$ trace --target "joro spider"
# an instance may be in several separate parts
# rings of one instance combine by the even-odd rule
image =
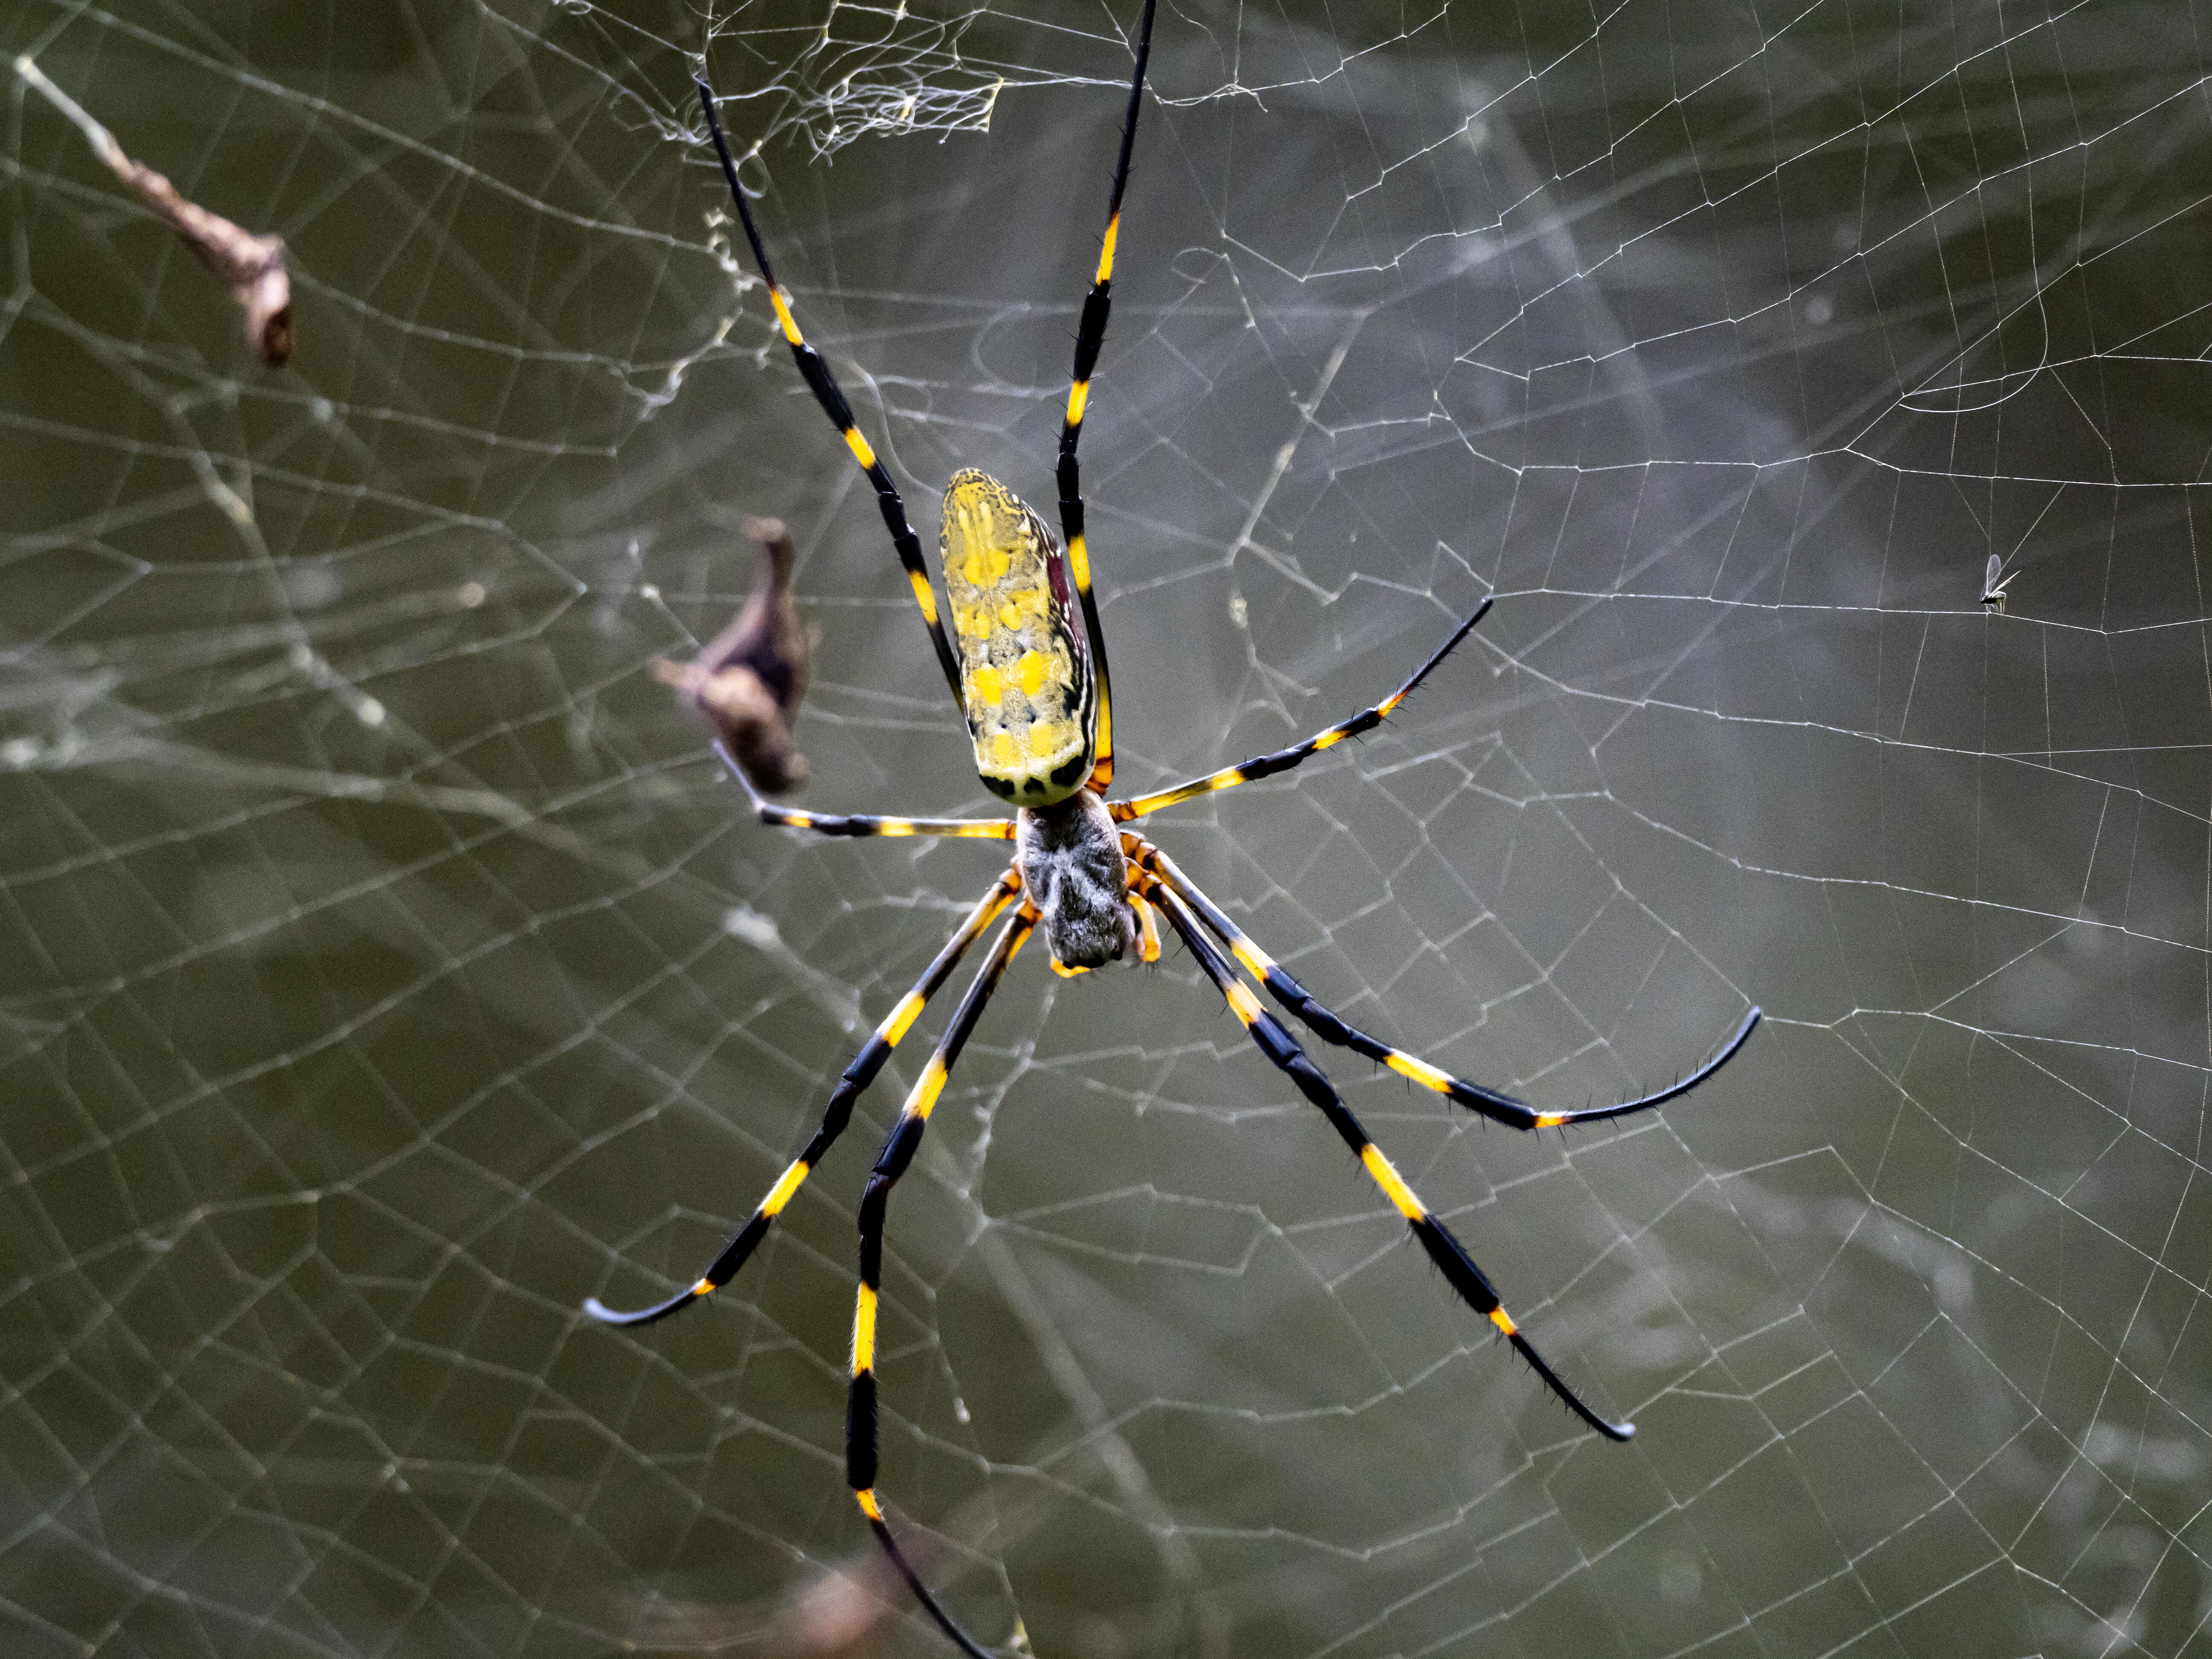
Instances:
[[[692,1305],[732,1279],[849,1122],[854,1103],[969,948],[1004,912],[1012,909],[906,1100],[867,1180],[859,1210],[860,1268],[851,1359],[847,1450],[848,1481],[872,1532],[922,1607],[969,1659],[988,1656],[945,1612],[897,1546],[876,1491],[878,1453],[875,1344],[884,1229],[890,1193],[915,1158],[936,1100],[1006,969],[1032,932],[1042,929],[1056,973],[1083,974],[1137,950],[1144,963],[1158,959],[1162,913],[1261,1051],[1328,1120],[1462,1300],[1492,1322],[1573,1414],[1608,1439],[1627,1440],[1633,1425],[1606,1420],[1570,1388],[1506,1314],[1491,1280],[1376,1147],[1330,1082],[1231,967],[1230,956],[1322,1041],[1351,1049],[1501,1124],[1522,1131],[1596,1121],[1646,1110],[1696,1087],[1741,1050],[1761,1016],[1754,1006],[1711,1060],[1670,1087],[1618,1104],[1550,1113],[1449,1073],[1354,1028],[1312,997],[1147,838],[1123,826],[1181,801],[1281,773],[1380,724],[1436,669],[1489,611],[1486,599],[1390,696],[1299,744],[1162,790],[1111,802],[1104,798],[1114,773],[1112,708],[1106,651],[1091,586],[1077,453],[1090,382],[1105,335],[1119,218],[1140,106],[1156,1],[1146,0],[1101,255],[1082,313],[1056,468],[1065,555],[1042,520],[1001,483],[976,470],[956,473],[945,499],[939,553],[959,649],[947,641],[921,552],[896,485],[857,424],[823,357],[804,339],[750,212],[707,81],[697,82],[705,119],[747,240],[800,374],[867,475],[945,678],[970,731],[978,774],[986,788],[1017,807],[1012,821],[817,814],[767,801],[720,740],[714,746],[763,823],[838,836],[931,836],[1012,842],[1015,857],[843,1071],[814,1136],[699,1279],[671,1299],[622,1313],[590,1298],[586,1311],[607,1324],[641,1327]]]

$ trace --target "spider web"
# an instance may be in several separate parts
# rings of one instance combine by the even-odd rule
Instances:
[[[1664,1110],[1567,1138],[1507,1134],[1340,1053],[1316,1055],[1569,1379],[1641,1431],[1625,1449],[1585,1436],[1437,1279],[1322,1123],[1249,1045],[1187,956],[1064,984],[1025,953],[967,1050],[893,1210],[882,1340],[885,1495],[932,1583],[981,1639],[1054,1656],[2203,1654],[2212,1599],[2212,1220],[2206,1206],[2212,690],[2196,521],[2212,433],[2212,147],[2201,7],[1628,3],[1612,8],[1164,6],[1085,464],[1127,788],[1165,782],[1300,737],[1383,694],[1486,594],[1491,618],[1384,731],[1297,774],[1163,814],[1157,838],[1315,993],[1385,1037],[1547,1105],[1624,1097],[1697,1063],[1754,1000],[1768,1021],[1728,1071]],[[1075,315],[1096,247],[1137,7],[382,2],[337,8],[29,3],[0,32],[189,197],[290,246],[300,346],[289,370],[255,367],[226,295],[19,78],[6,109],[0,323],[0,1099],[5,1102],[0,1613],[11,1656],[949,1652],[880,1572],[842,1480],[842,1412],[858,1185],[951,996],[928,1016],[759,1258],[709,1307],[635,1336],[584,1322],[585,1296],[635,1304],[688,1279],[807,1135],[836,1073],[994,872],[987,848],[804,840],[755,825],[649,665],[713,634],[751,584],[747,512],[789,520],[818,658],[799,732],[819,809],[974,812],[981,793],[865,486],[799,385],[730,242],[689,78],[703,48],[782,275],[925,527],[952,469],[981,465],[1043,505]],[[2010,579],[2002,617],[1979,603],[1990,554]]]

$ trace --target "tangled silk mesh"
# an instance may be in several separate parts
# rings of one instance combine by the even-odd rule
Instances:
[[[1145,788],[1296,738],[1384,693],[1486,593],[1490,619],[1387,728],[1298,774],[1164,813],[1157,838],[1318,995],[1390,1040],[1546,1104],[1620,1098],[1696,1064],[1754,1000],[1769,1020],[1734,1066],[1686,1100],[1571,1138],[1516,1136],[1318,1049],[1397,1164],[1468,1241],[1540,1347],[1636,1441],[1595,1442],[1444,1288],[1322,1123],[1248,1044],[1188,955],[1064,984],[1025,952],[962,1061],[893,1212],[882,1340],[885,1497],[928,1578],[981,1639],[1052,1656],[2202,1654],[2212,1646],[2212,1217],[2206,1194],[2212,702],[2199,547],[2212,429],[2212,17],[2202,5],[1255,6],[1164,5],[1085,463],[1126,787]],[[0,1208],[0,1620],[10,1656],[947,1652],[879,1571],[842,1480],[842,1411],[858,1184],[951,998],[931,1012],[762,1255],[712,1304],[634,1335],[585,1322],[586,1296],[635,1306],[688,1280],[808,1133],[837,1072],[995,872],[988,846],[809,841],[753,823],[650,665],[712,635],[752,585],[746,513],[787,520],[819,651],[799,733],[820,810],[987,811],[868,491],[799,381],[730,232],[690,81],[703,51],[780,270],[926,530],[952,470],[984,466],[1043,508],[1076,311],[1095,256],[1138,6],[367,1],[342,8],[25,1],[0,37],[210,210],[289,246],[298,348],[287,370],[257,366],[227,294],[15,76],[1,144]]]

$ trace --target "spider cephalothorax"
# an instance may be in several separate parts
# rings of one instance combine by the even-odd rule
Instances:
[[[860,1279],[853,1330],[847,1443],[848,1479],[870,1527],[922,1606],[970,1659],[988,1656],[945,1613],[898,1547],[878,1500],[876,1332],[889,1196],[920,1149],[928,1117],[1002,974],[1032,932],[1042,929],[1060,972],[1080,972],[1122,957],[1134,942],[1144,962],[1158,959],[1163,915],[1266,1057],[1325,1116],[1458,1297],[1513,1345],[1558,1398],[1598,1433],[1625,1440],[1632,1427],[1602,1418],[1561,1379],[1508,1316],[1494,1287],[1444,1223],[1426,1208],[1284,1024],[1261,1004],[1237,966],[1324,1042],[1346,1048],[1492,1120],[1522,1131],[1618,1117],[1653,1107],[1698,1085],[1741,1048],[1760,1017],[1753,1006],[1717,1054],[1670,1088],[1619,1104],[1544,1114],[1354,1029],[1315,999],[1155,845],[1129,826],[1165,806],[1280,773],[1380,725],[1468,635],[1490,606],[1486,599],[1390,697],[1290,747],[1128,800],[1105,799],[1114,773],[1113,703],[1103,637],[1091,584],[1077,451],[1092,374],[1105,333],[1119,216],[1144,82],[1156,0],[1146,2],[1103,246],[1080,323],[1056,469],[1065,555],[1039,517],[986,474],[963,471],[948,486],[941,550],[958,652],[945,635],[925,563],[896,484],[861,433],[823,358],[803,337],[769,267],[705,82],[699,85],[707,121],[752,252],[801,375],[869,477],[943,672],[970,730],[979,776],[1018,810],[1013,820],[826,815],[774,805],[761,794],[724,744],[716,745],[764,823],[835,836],[930,836],[1014,842],[1015,855],[842,1073],[815,1135],[700,1278],[672,1297],[631,1313],[587,1302],[592,1316],[625,1327],[653,1322],[702,1299],[737,1273],[850,1121],[854,1104],[968,950],[1003,915],[1006,921],[908,1093],[871,1174],[859,1207]]]
[[[1020,809],[1015,824],[1016,860],[1029,905],[1036,911],[1054,963],[1066,969],[1093,969],[1121,958],[1137,936],[1137,924],[1128,894],[1131,870],[1125,859],[1120,834],[1101,796],[1085,787],[1055,806]]]

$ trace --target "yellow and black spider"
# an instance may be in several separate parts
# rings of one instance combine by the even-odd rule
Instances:
[[[1324,1041],[1349,1048],[1496,1121],[1522,1131],[1618,1117],[1654,1107],[1698,1085],[1740,1050],[1761,1016],[1753,1006],[1715,1057],[1671,1087],[1620,1104],[1542,1114],[1516,1098],[1462,1079],[1355,1029],[1321,1004],[1252,940],[1153,843],[1123,825],[1186,799],[1280,773],[1382,722],[1481,621],[1486,599],[1390,697],[1299,744],[1152,793],[1108,802],[1114,767],[1111,699],[1105,647],[1091,587],[1077,454],[1090,381],[1105,334],[1120,211],[1140,106],[1156,0],[1146,0],[1101,257],[1082,313],[1057,465],[1065,556],[1044,521],[1002,484],[976,470],[955,474],[945,498],[939,556],[959,649],[947,640],[921,549],[894,482],[862,434],[824,359],[800,334],[787,294],[775,280],[704,78],[698,88],[708,131],[782,332],[805,380],[868,476],[945,674],[969,730],[983,785],[1018,809],[1012,821],[820,815],[769,803],[720,740],[715,745],[763,823],[836,836],[933,836],[1013,842],[1015,858],[844,1070],[814,1136],[696,1282],[662,1304],[626,1314],[588,1300],[591,1316],[615,1326],[644,1326],[693,1304],[730,1280],[849,1122],[854,1103],[969,947],[1004,911],[1013,909],[907,1098],[873,1168],[859,1206],[860,1275],[852,1346],[847,1452],[849,1483],[872,1531],[924,1608],[970,1659],[988,1656],[946,1614],[896,1546],[877,1493],[878,1416],[873,1361],[884,1228],[890,1194],[916,1154],[935,1101],[1006,968],[1032,932],[1042,927],[1057,972],[1081,973],[1121,957],[1133,944],[1147,963],[1160,954],[1156,912],[1163,913],[1263,1053],[1329,1121],[1461,1298],[1494,1324],[1570,1410],[1602,1436],[1625,1441],[1633,1425],[1607,1422],[1574,1393],[1516,1327],[1486,1274],[1376,1147],[1324,1074],[1232,968],[1215,939],[1284,1006]]]

